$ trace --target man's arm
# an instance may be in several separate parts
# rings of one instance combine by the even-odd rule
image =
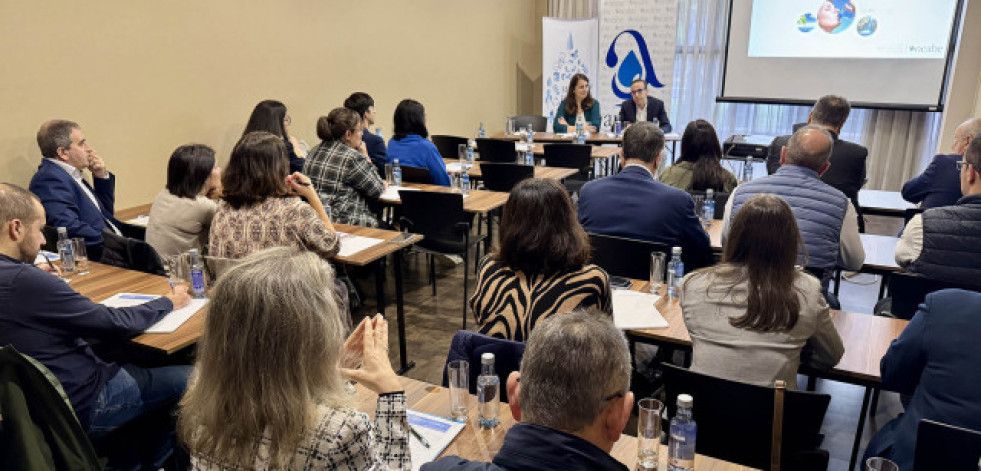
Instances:
[[[111,173],[108,173],[108,177],[104,178],[93,176],[93,184],[94,194],[98,200],[104,212],[111,217],[114,217],[114,197],[115,175]]]
[[[780,166],[781,149],[788,141],[782,136],[774,139],[769,147],[766,164],[768,174],[773,174]]]
[[[663,101],[655,99],[657,104],[658,114],[657,118],[659,121],[659,125],[663,132],[668,133],[672,132],[672,127],[669,120]]]
[[[934,185],[933,181],[937,173],[938,161],[938,157],[935,156],[923,173],[911,179],[904,184],[902,188],[901,193],[904,199],[912,203],[919,203],[923,200]]]
[[[711,265],[711,261],[712,255],[709,237],[695,211],[693,200],[689,197],[684,207],[684,212],[682,224],[682,240],[685,248],[683,254],[689,263],[686,263],[686,271],[689,271]]]
[[[927,323],[927,318],[935,294],[929,294],[925,301],[897,339],[893,341],[880,363],[882,386],[887,389],[902,393],[912,394],[916,387],[926,362],[926,354],[924,347]]]
[[[626,124],[631,122],[635,119],[629,116],[628,108],[633,101],[628,99],[622,103],[620,108],[619,115],[621,123]]]
[[[375,136],[376,138],[365,140],[367,151],[372,162],[379,168],[384,168],[384,164],[387,163],[387,151],[384,140],[382,138]]]
[[[102,238],[101,228],[97,229],[80,219],[79,203],[76,199],[75,184],[67,174],[62,180],[49,174],[43,175],[38,174],[31,180],[30,189],[41,201],[46,213],[47,224],[54,227],[66,227],[69,234],[74,237],[84,237],[87,243],[94,243]],[[87,196],[79,195],[83,198]]]
[[[920,256],[923,246],[923,226],[922,215],[918,214],[912,218],[903,231],[902,235],[897,243],[895,251],[895,259],[897,264],[902,267],[906,267]]]
[[[848,270],[859,270],[865,262],[865,254],[858,228],[858,216],[850,200],[848,201],[846,213],[842,225],[840,235],[840,243],[839,266]]]
[[[720,240],[724,247],[728,234],[731,227],[732,213],[733,205],[738,188],[731,193],[731,194],[725,205],[723,219],[723,224]]]

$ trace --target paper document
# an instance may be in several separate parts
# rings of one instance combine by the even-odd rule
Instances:
[[[199,310],[208,303],[208,299],[191,299],[190,303],[183,308],[170,312],[156,323],[145,330],[146,333],[170,333],[176,330]],[[161,297],[157,295],[133,293],[119,293],[102,301],[102,304],[109,307],[120,308],[136,306]]]
[[[458,162],[454,162],[446,164],[447,172],[454,174],[460,173],[464,165]],[[472,164],[465,164],[465,166],[469,171],[474,165]]]
[[[45,258],[53,262],[59,260],[60,258],[58,254],[42,250],[38,252],[38,253],[34,261],[35,265],[46,263]]]
[[[140,215],[134,218],[124,221],[125,223],[145,227],[147,227],[150,219],[149,215]]]
[[[534,144],[523,143],[521,142],[517,142],[515,143],[516,151],[521,152],[525,152],[529,150],[534,150]]]
[[[347,233],[337,232],[340,239],[340,250],[337,256],[344,257],[348,257],[370,247],[384,242],[383,239],[372,238],[360,236],[355,236]]]
[[[400,199],[398,192],[401,190],[416,191],[421,191],[417,188],[414,188],[398,186],[390,186],[380,195],[379,199],[386,200],[390,200],[399,201]]]
[[[624,290],[612,290],[612,299],[615,326],[622,330],[656,328],[665,328],[669,325],[653,304],[660,298],[655,295],[636,291]]]
[[[407,410],[408,423],[423,437],[429,442],[430,446],[426,447],[413,435],[409,433],[409,440],[413,471],[418,471],[422,465],[434,461],[463,429],[467,423],[453,421],[445,418],[412,410]]]

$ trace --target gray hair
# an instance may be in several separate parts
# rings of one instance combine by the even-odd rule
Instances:
[[[6,226],[10,221],[19,220],[26,225],[33,224],[40,216],[35,202],[39,203],[40,201],[33,193],[21,187],[11,183],[0,183],[0,225]]]
[[[812,110],[811,115],[813,122],[832,127],[837,129],[842,127],[849,116],[851,107],[849,101],[843,97],[835,95],[825,95],[817,101]]]
[[[528,339],[521,365],[521,386],[519,396],[524,421],[567,432],[579,431],[594,421],[606,405],[608,395],[626,392],[629,388],[631,371],[630,354],[626,338],[614,325],[609,316],[596,310],[581,310],[565,314],[555,314],[536,325]]]
[[[964,135],[969,138],[973,138],[981,134],[981,117],[975,117],[967,120],[959,126],[963,126]]]
[[[802,127],[791,136],[787,148],[786,163],[803,166],[818,172],[829,161],[833,147],[834,142],[830,133],[817,125],[808,125]]]
[[[664,147],[665,138],[662,130],[650,122],[644,121],[632,124],[624,133],[623,140],[623,154],[625,159],[636,159],[648,163],[654,162],[661,153]]]
[[[37,133],[36,139],[42,156],[46,158],[57,158],[57,153],[59,148],[67,148],[71,146],[71,140],[70,135],[73,129],[80,129],[79,125],[72,121],[58,119],[45,122],[41,127]]]

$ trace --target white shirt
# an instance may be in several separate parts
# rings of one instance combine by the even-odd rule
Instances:
[[[640,107],[640,106],[637,107],[636,116],[636,122],[640,122],[647,121],[647,117],[646,100],[645,101],[644,107]]]
[[[895,259],[897,264],[902,267],[906,267],[910,263],[919,258],[923,247],[923,224],[922,215],[919,214],[912,217],[903,231],[902,235],[897,243],[895,251]]]
[[[70,175],[75,182],[82,190],[101,213],[102,208],[97,198],[88,187],[84,184],[81,171],[77,168],[63,161],[56,159],[48,159],[51,161]],[[118,228],[109,220],[103,217],[108,227],[109,227],[118,235],[122,235]],[[92,178],[98,178],[94,174]]]

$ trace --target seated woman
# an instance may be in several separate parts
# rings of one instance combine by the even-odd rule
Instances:
[[[681,304],[684,320],[692,340],[693,352],[692,371],[746,383],[772,387],[776,379],[785,381],[788,388],[797,389],[796,377],[805,344],[811,348],[808,364],[819,369],[829,369],[837,364],[844,352],[842,341],[832,322],[829,309],[822,294],[820,281],[795,266],[798,250],[803,247],[794,215],[786,202],[774,195],[763,194],[751,198],[735,216],[720,265],[692,272],[682,281]]]
[[[451,182],[441,155],[433,143],[427,139],[429,135],[425,122],[425,111],[423,105],[417,101],[410,99],[405,99],[398,104],[394,113],[394,136],[389,140],[387,155],[388,163],[392,163],[398,158],[400,166],[409,166],[427,168],[435,185],[450,186]]]
[[[182,400],[178,421],[179,435],[191,453],[193,470],[257,469],[322,470],[371,470],[410,469],[406,395],[388,359],[388,324],[380,315],[363,321],[345,343],[342,316],[334,299],[321,288],[333,284],[334,273],[329,264],[311,253],[288,248],[274,248],[255,253],[225,273],[214,288],[203,335],[199,342],[193,378]],[[343,376],[378,394],[374,421],[354,408],[357,399],[346,390]]]
[[[584,127],[586,132],[593,133],[597,132],[600,127],[602,117],[599,102],[591,96],[588,78],[583,74],[577,73],[571,79],[566,98],[561,102],[555,115],[553,126],[553,131],[557,133],[574,132],[578,117],[582,116],[585,120]]]
[[[319,118],[317,125],[317,134],[323,141],[313,148],[305,161],[304,172],[310,179],[325,206],[331,208],[330,216],[338,223],[370,227],[377,227],[377,219],[368,206],[366,200],[376,200],[385,189],[385,183],[379,175],[366,152],[361,138],[363,131],[360,118],[356,112],[346,108],[335,108],[326,116]]]
[[[289,174],[285,146],[282,139],[267,132],[255,132],[244,135],[235,146],[222,177],[223,196],[212,223],[209,241],[211,256],[238,259],[265,248],[280,246],[294,247],[309,250],[324,258],[334,256],[339,249],[338,237],[309,179],[300,173]]]
[[[686,191],[704,191],[710,188],[717,193],[731,193],[738,184],[735,176],[721,165],[722,151],[717,134],[713,126],[707,121],[700,119],[689,123],[684,131],[681,142],[681,156],[676,164],[666,169],[659,179],[664,183]]]
[[[155,198],[151,207],[146,233],[146,242],[151,245],[162,259],[166,260],[194,248],[203,254],[209,235],[209,230],[218,204],[213,200],[221,197],[221,169],[216,165],[215,152],[208,146],[197,144],[179,146],[171,156],[168,164],[166,188],[160,191]]]
[[[245,128],[243,135],[253,132],[262,131],[271,133],[283,139],[289,161],[290,172],[302,172],[305,154],[300,144],[295,137],[289,135],[288,131],[291,124],[291,118],[285,105],[277,100],[264,100],[256,105]]]
[[[576,309],[594,307],[612,316],[611,292],[608,275],[601,268],[587,263],[591,251],[588,236],[577,220],[575,210],[566,190],[554,179],[528,179],[515,186],[504,208],[500,223],[500,249],[485,258],[481,265],[475,292],[469,303],[481,332],[487,335],[524,342],[537,322],[555,313],[570,312]]]

